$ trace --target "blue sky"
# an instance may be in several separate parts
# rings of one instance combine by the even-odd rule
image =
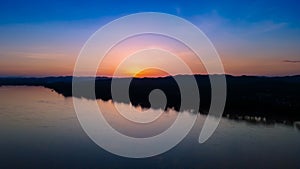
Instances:
[[[229,0],[220,2],[204,1],[174,1],[129,1],[131,0],[115,1],[108,0],[100,1],[80,1],[76,0],[56,1],[51,0],[51,1],[40,0],[20,1],[10,0],[1,2],[1,24],[18,23],[36,23],[54,21],[66,21],[90,19],[96,19],[103,16],[121,16],[132,13],[149,11],[162,12],[178,15],[182,17],[191,17],[197,15],[202,15],[214,11],[218,11],[222,16],[231,20],[234,22],[242,20],[246,22],[255,22],[263,20],[272,20],[278,22],[283,22],[287,21],[299,26],[299,2],[297,1],[285,0],[275,1],[247,1]]]
[[[216,47],[223,59],[226,72],[230,74],[277,75],[283,75],[300,74],[300,51],[300,2],[287,0],[273,1],[244,1],[232,0],[219,2],[215,1],[78,1],[74,0],[62,1],[45,1],[41,0],[19,1],[12,0],[1,2],[0,9],[0,56],[1,62],[0,75],[60,75],[54,71],[39,70],[42,68],[30,69],[34,64],[53,63],[61,62],[46,69],[64,68],[69,70],[61,74],[70,75],[70,68],[74,62],[82,46],[92,33],[107,23],[122,16],[134,13],[151,11],[168,13],[182,17],[190,21],[204,31]],[[18,73],[19,69],[15,70],[11,67],[22,67],[25,71]],[[32,73],[38,70],[41,73]]]

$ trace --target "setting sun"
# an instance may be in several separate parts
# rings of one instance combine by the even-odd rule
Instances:
[[[166,72],[165,71],[153,68],[148,68],[150,69],[145,69],[141,71],[134,74],[133,77],[137,78],[150,77],[162,77],[170,75]]]
[[[199,58],[188,48],[178,41],[173,39],[158,35],[148,34],[141,36],[135,36],[128,38],[115,46],[107,53],[102,61],[98,66],[97,76],[133,77],[162,77],[170,75],[185,74],[205,74],[206,71]],[[188,70],[183,67],[187,67],[191,70]]]

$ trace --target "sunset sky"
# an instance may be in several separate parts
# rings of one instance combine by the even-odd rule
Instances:
[[[223,62],[226,74],[239,75],[257,75],[278,76],[300,74],[300,1],[250,1],[246,3],[242,1],[232,0],[219,2],[205,1],[141,1],[78,1],[74,0],[60,1],[45,1],[41,0],[25,1],[17,1],[13,0],[1,2],[0,9],[0,76],[49,76],[72,75],[76,59],[82,47],[90,36],[102,26],[120,17],[139,12],[161,12],[176,15],[189,21],[201,29],[213,43]],[[163,47],[169,50],[174,50],[191,68],[194,73],[206,73],[200,61],[184,47],[173,40],[163,37],[149,35],[142,37],[134,37],[114,48],[109,55],[99,66],[98,75],[110,76],[123,57],[132,50],[142,48],[146,46]],[[143,72],[136,74],[135,66],[140,66],[147,62],[147,57],[141,55],[121,70],[123,76],[165,75],[161,71]],[[156,56],[159,64],[170,63],[170,68],[180,72],[180,68],[174,63],[162,55]]]

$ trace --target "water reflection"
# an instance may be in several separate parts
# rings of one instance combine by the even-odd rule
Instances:
[[[270,125],[281,124],[292,127],[296,125],[293,125],[298,122],[293,120],[281,120],[277,119],[269,118],[262,116],[263,117],[257,116],[253,116],[245,115],[243,116],[239,115],[235,115],[225,114],[224,117],[225,118],[236,121],[244,121],[250,124],[257,125]]]
[[[123,134],[133,137],[137,137],[137,138],[141,137],[145,138],[157,135],[161,133],[169,127],[170,127],[176,118],[178,113],[174,110],[170,109],[167,112],[160,109],[155,110],[151,109],[146,110],[140,107],[135,107],[129,104],[119,103],[114,103],[110,101],[104,102],[106,101],[98,100],[99,107],[101,108],[101,111],[108,122],[112,127]],[[131,113],[133,116],[137,113],[143,114],[145,116],[151,116],[152,113],[160,113],[162,111],[161,116],[152,122],[148,123],[138,123],[130,121],[120,114],[117,110],[115,105],[123,109],[122,111]],[[146,113],[142,111],[147,111]],[[187,111],[183,113],[188,113]]]
[[[294,122],[295,129],[296,127],[299,131],[300,129],[300,121],[298,121]]]
[[[0,131],[1,135],[0,144],[0,168],[300,168],[299,156],[300,152],[300,135],[298,122],[288,126],[283,124],[275,123],[267,126],[263,118],[248,117],[244,119],[230,117],[222,119],[218,128],[211,138],[203,144],[198,143],[199,133],[206,117],[205,115],[199,115],[196,124],[186,138],[177,146],[171,150],[161,155],[144,159],[131,159],[119,157],[109,153],[95,145],[83,131],[76,117],[73,107],[73,98],[66,98],[48,89],[41,87],[0,87]],[[148,137],[160,133],[171,125],[179,112],[171,110],[165,112],[156,120],[152,123],[146,124],[137,124],[129,121],[116,112],[114,104],[119,104],[118,106],[125,110],[144,113],[142,109],[128,104],[98,101],[104,115],[111,125],[120,132],[133,137]],[[194,116],[194,113],[182,112],[189,116]],[[161,110],[150,109],[148,113]],[[82,99],[89,102],[93,100]]]

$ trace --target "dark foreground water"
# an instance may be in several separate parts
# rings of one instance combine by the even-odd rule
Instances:
[[[85,133],[82,129],[77,119],[73,106],[73,98],[66,98],[48,89],[41,87],[0,87],[0,168],[156,168],[252,168],[300,168],[300,132],[296,126],[280,124],[250,123],[243,120],[240,121],[223,118],[219,126],[211,138],[203,144],[198,144],[198,139],[200,131],[206,116],[200,115],[193,129],[183,141],[171,150],[163,154],[153,157],[142,159],[133,159],[116,156],[104,150],[96,145]],[[141,129],[124,122],[117,116],[112,102],[105,102],[98,100],[99,105],[104,109],[108,119],[119,131],[128,135],[139,137],[143,137],[160,133],[164,128],[168,127],[170,120],[175,118],[178,112],[170,110],[162,115],[164,117],[154,125]],[[116,103],[125,110],[133,108],[131,105]],[[188,116],[195,116],[195,114],[189,113]],[[89,100],[81,99],[85,102],[89,102]],[[159,110],[150,110],[154,113]]]

